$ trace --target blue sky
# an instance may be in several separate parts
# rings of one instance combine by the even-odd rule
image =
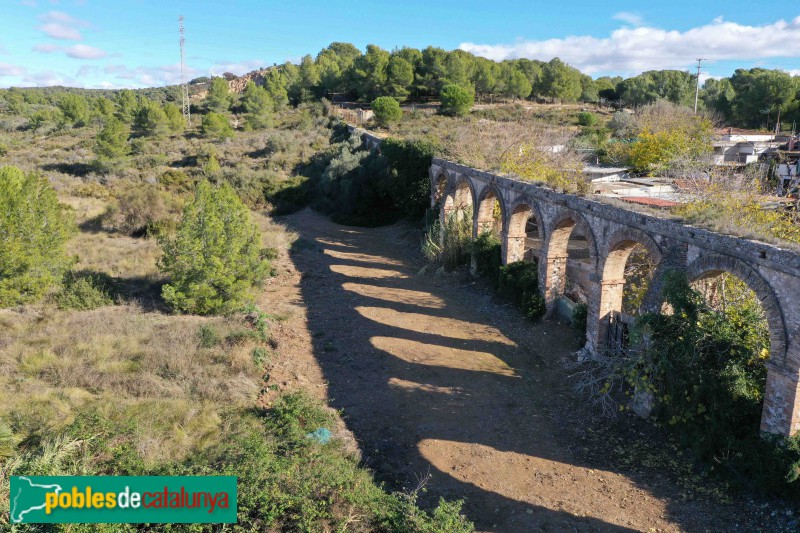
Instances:
[[[800,75],[800,9],[790,10],[791,3],[772,1],[754,3],[735,0],[724,2],[674,0],[669,2],[602,2],[583,0],[561,2],[460,0],[443,2],[412,0],[401,2],[330,0],[299,1],[219,0],[0,0],[0,86],[43,86],[59,84],[88,87],[142,87],[175,83],[180,80],[177,15],[185,16],[188,64],[193,77],[230,71],[237,74],[315,53],[333,41],[351,42],[362,49],[371,42],[388,49],[405,45],[421,48],[430,44],[448,49],[461,48],[494,59],[525,57],[548,60],[556,55],[595,77],[606,74],[632,75],[655,68],[692,69],[697,57],[706,57],[705,73],[714,77],[729,75],[735,68],[758,66],[781,68]]]

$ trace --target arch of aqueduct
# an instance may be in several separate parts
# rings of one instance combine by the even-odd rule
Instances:
[[[683,270],[692,281],[726,272],[737,276],[753,290],[760,300],[769,324],[771,351],[767,366],[767,385],[761,424],[762,432],[790,435],[800,431],[800,253],[759,242],[720,234],[572,195],[558,193],[533,184],[478,170],[434,157],[430,170],[431,206],[440,205],[440,220],[461,207],[473,206],[473,236],[493,227],[495,200],[500,206],[502,257],[504,264],[524,259],[526,227],[529,220],[534,219],[539,232],[539,250],[534,250],[539,266],[539,283],[549,307],[564,292],[568,263],[568,240],[576,227],[585,238],[589,256],[584,259],[588,302],[586,349],[590,354],[603,348],[610,314],[621,311],[625,264],[634,246],[639,243],[646,248],[657,265],[642,306],[642,311],[660,310],[660,295],[665,273],[670,270]],[[366,133],[363,137],[368,147],[377,148],[381,140]]]

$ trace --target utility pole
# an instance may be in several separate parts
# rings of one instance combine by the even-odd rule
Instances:
[[[699,81],[701,70],[701,62],[705,59],[701,58],[697,58],[697,69],[696,90],[694,108],[695,115],[697,112],[699,93]]]
[[[183,17],[182,15],[178,17],[179,27],[179,35],[181,62],[181,82],[182,104],[182,111],[188,126],[191,126],[190,104],[186,72],[185,43],[183,21]]]

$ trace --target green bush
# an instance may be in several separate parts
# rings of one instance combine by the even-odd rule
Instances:
[[[165,172],[158,177],[158,183],[168,190],[178,193],[192,191],[195,185],[195,180],[183,171],[170,169]]]
[[[327,166],[310,191],[317,197],[313,207],[330,213],[335,221],[346,224],[366,226],[377,226],[392,223],[403,217],[418,219],[425,211],[429,197],[428,170],[435,148],[430,142],[387,139],[382,142],[381,152],[364,150],[359,135],[354,135],[330,148]]]
[[[590,112],[580,112],[578,115],[578,124],[585,127],[590,127],[596,125],[598,121],[598,119],[596,115]]]
[[[198,333],[201,348],[211,348],[219,344],[222,340],[216,329],[212,326],[205,324],[200,326]]]
[[[446,115],[463,116],[468,115],[474,103],[474,92],[459,85],[450,84],[443,87],[440,93],[441,113]]]
[[[93,148],[97,158],[96,165],[102,170],[110,171],[123,165],[126,157],[131,152],[131,147],[128,141],[130,130],[127,124],[114,117],[109,117],[100,131],[97,136]]]
[[[0,169],[0,308],[38,301],[49,289],[59,283],[70,262],[64,255],[64,245],[75,229],[71,218],[59,203],[55,192],[46,177],[31,173],[26,173],[15,167],[7,166]]]
[[[545,314],[545,304],[544,299],[539,290],[538,281],[538,267],[537,263],[518,261],[501,267],[499,275],[498,291],[502,296],[515,303],[526,316],[532,320],[539,320]]]
[[[133,125],[133,131],[138,135],[158,138],[165,137],[170,131],[170,125],[169,120],[165,112],[160,105],[148,99],[144,99],[141,103],[134,116]]]
[[[430,190],[429,171],[432,159],[438,148],[430,142],[423,140],[403,140],[390,138],[384,140],[381,144],[381,155],[386,161],[389,173],[388,186],[388,193],[394,200],[394,208],[399,215],[415,220],[422,216],[429,205],[430,199]]]
[[[170,282],[163,287],[162,295],[165,301],[177,311],[201,314],[215,314],[229,312],[241,307],[250,299],[249,292],[253,286],[261,283],[270,271],[269,263],[261,257],[260,236],[247,208],[228,184],[214,188],[205,180],[198,184],[193,200],[185,206],[182,220],[178,225],[176,238],[161,238],[164,254],[159,265],[162,271],[170,275]]]
[[[476,239],[472,241],[468,247],[468,252],[471,254],[476,266],[476,273],[487,278],[493,287],[497,289],[499,282],[500,268],[502,264],[501,253],[501,243],[498,237],[492,232],[487,231],[480,234]]]
[[[398,122],[402,117],[402,110],[397,100],[391,97],[385,96],[381,96],[372,101],[371,105],[374,115],[374,119],[377,124],[382,127],[387,127],[391,124]]]
[[[274,179],[269,181],[264,185],[263,194],[265,198],[272,206],[271,215],[283,215],[292,213],[301,209],[308,205],[312,197],[312,182],[306,176],[293,176],[283,180]]]
[[[114,304],[114,299],[112,295],[114,293],[113,280],[107,274],[87,272],[68,272],[64,277],[61,290],[55,295],[54,300],[60,309],[90,310]]]
[[[638,319],[635,334],[649,338],[642,355],[630,362],[625,374],[635,387],[653,392],[657,400],[656,415],[661,422],[673,429],[686,446],[690,446],[699,458],[719,469],[740,485],[792,497],[800,497],[800,435],[792,438],[775,437],[764,440],[759,435],[766,379],[765,359],[768,355],[769,337],[757,297],[741,298],[723,310],[711,309],[703,295],[689,286],[684,273],[673,272],[666,277],[663,292],[666,301],[674,311],[671,315],[647,314]]]
[[[210,112],[202,118],[201,129],[203,134],[207,137],[222,140],[233,137],[234,132],[227,119],[225,116],[214,112]]]

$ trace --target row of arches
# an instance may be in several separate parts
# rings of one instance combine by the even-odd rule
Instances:
[[[546,220],[537,202],[527,197],[521,197],[507,205],[500,191],[492,185],[486,186],[477,191],[468,178],[461,176],[452,183],[443,173],[436,181],[434,204],[440,206],[440,220],[443,225],[449,216],[458,211],[472,210],[473,216],[473,238],[486,231],[494,232],[502,242],[504,264],[522,260],[540,263],[541,286],[548,302],[567,292],[583,303],[589,303],[592,296],[592,273],[598,269],[599,254],[595,236],[588,222],[580,213],[564,210]],[[603,275],[603,280],[621,280],[629,257],[637,249],[653,255],[652,262],[660,259],[660,250],[647,236],[624,240],[606,256],[608,272]],[[621,311],[622,296],[610,293],[606,307]]]
[[[666,269],[665,258],[678,245],[662,237],[659,241],[636,228],[595,221],[595,229],[581,212],[544,203],[513,190],[504,192],[494,185],[462,175],[441,172],[432,183],[432,203],[439,206],[441,222],[456,211],[472,209],[473,238],[486,231],[492,231],[501,239],[504,264],[522,260],[538,263],[539,283],[549,309],[559,296],[565,295],[587,304],[586,347],[591,351],[601,350],[605,345],[609,320],[616,315],[660,310],[661,302],[657,296],[658,280]],[[787,357],[789,342],[781,307],[772,288],[756,270],[743,262],[728,256],[701,253],[687,262],[685,250],[681,261],[672,261],[669,268],[684,268],[691,283],[729,273],[743,282],[760,300],[769,328],[770,346],[769,368],[796,383],[800,368],[800,357]],[[783,434],[794,430],[786,429],[800,423],[800,416],[791,405],[781,416],[789,419],[778,423]]]

